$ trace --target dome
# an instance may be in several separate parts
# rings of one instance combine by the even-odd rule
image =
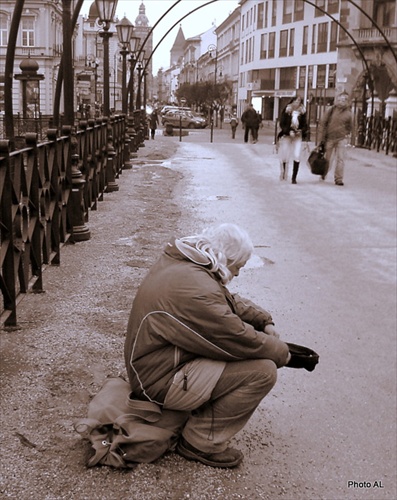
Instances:
[[[39,69],[39,65],[37,61],[29,57],[22,60],[19,66],[22,72],[25,74],[35,75]]]
[[[99,17],[98,9],[97,8],[95,0],[91,5],[89,11],[88,17],[90,18],[94,18],[95,19]]]
[[[149,25],[149,21],[145,13],[145,7],[143,3],[144,2],[142,2],[139,8],[139,14],[136,19],[135,21],[135,25],[138,26],[143,27],[141,26],[146,27]]]

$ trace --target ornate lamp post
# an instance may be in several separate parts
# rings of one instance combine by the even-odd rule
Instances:
[[[138,85],[137,92],[136,107],[139,111],[141,108],[142,103],[141,100],[141,87],[142,79],[143,65],[144,55],[145,51],[143,49],[140,54],[140,58],[137,63],[138,77]]]
[[[130,71],[129,90],[130,98],[129,109],[129,113],[132,114],[134,110],[134,76],[135,66],[137,61],[136,57],[136,53],[138,49],[140,41],[140,37],[130,37]]]
[[[98,35],[103,38],[104,54],[104,115],[108,117],[110,113],[109,98],[109,39],[113,34],[109,32],[110,26],[115,16],[118,0],[95,0],[96,5],[99,17],[99,21],[103,26],[103,30]]]
[[[129,51],[130,44],[130,40],[132,36],[134,28],[133,24],[124,16],[120,23],[116,25],[116,28],[118,36],[122,49],[120,52],[122,56],[122,112],[127,115],[127,102],[126,79],[127,68],[126,65],[126,58]]]

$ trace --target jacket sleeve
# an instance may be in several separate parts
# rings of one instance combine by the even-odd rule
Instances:
[[[232,294],[231,296],[234,302],[235,311],[238,316],[245,322],[253,326],[256,330],[263,331],[267,324],[274,324],[271,314],[267,311],[248,299],[242,297],[237,294]]]
[[[200,276],[195,292],[187,294],[187,290],[179,289],[180,296],[169,297],[175,304],[175,300],[184,302],[183,308],[179,309],[178,314],[161,318],[157,318],[162,324],[158,331],[166,341],[194,354],[218,360],[231,361],[242,359],[272,359],[278,367],[285,366],[289,350],[287,344],[275,337],[265,334],[262,327],[265,321],[271,322],[271,316],[264,311],[260,311],[254,306],[237,299],[236,312],[232,307],[221,285],[207,275],[207,277]],[[256,330],[254,326],[243,320],[242,318],[252,321],[260,330]],[[241,318],[238,312],[242,314]]]
[[[306,112],[301,115],[301,121],[302,139],[303,141],[307,141],[308,139],[308,129],[307,116]]]

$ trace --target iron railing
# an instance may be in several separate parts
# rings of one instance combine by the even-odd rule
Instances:
[[[0,306],[1,321],[7,327],[15,327],[17,323],[17,302],[28,291],[43,292],[43,270],[46,265],[59,265],[61,246],[69,241],[81,241],[91,238],[86,224],[89,218],[89,210],[96,210],[98,201],[103,199],[104,193],[118,189],[117,180],[130,154],[125,151],[126,135],[131,134],[130,152],[136,151],[142,142],[142,116],[137,114],[127,130],[125,115],[88,120],[80,123],[78,130],[73,127],[64,127],[59,135],[56,129],[47,129],[47,141],[39,142],[36,133],[26,133],[25,138],[25,147],[12,151],[8,140],[0,140],[0,287],[4,302]]]

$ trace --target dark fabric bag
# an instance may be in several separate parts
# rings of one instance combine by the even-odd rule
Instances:
[[[81,419],[75,423],[74,428],[83,437],[90,441],[94,450],[94,454],[88,461],[88,468],[97,465],[106,465],[118,468],[132,468],[138,463],[148,463],[157,459],[167,451],[175,448],[177,441],[190,413],[188,412],[165,410],[155,403],[134,399],[130,391],[129,383],[119,376],[107,379],[100,390],[89,403],[88,412],[88,418]]]
[[[320,175],[322,176],[327,174],[328,168],[328,161],[325,157],[325,149],[323,144],[321,144],[313,150],[308,157],[308,161],[312,174],[316,175]]]
[[[287,343],[289,350],[291,354],[291,358],[286,366],[293,368],[304,368],[309,371],[313,371],[318,363],[319,361],[319,356],[316,352],[309,348],[299,345],[291,343]]]

